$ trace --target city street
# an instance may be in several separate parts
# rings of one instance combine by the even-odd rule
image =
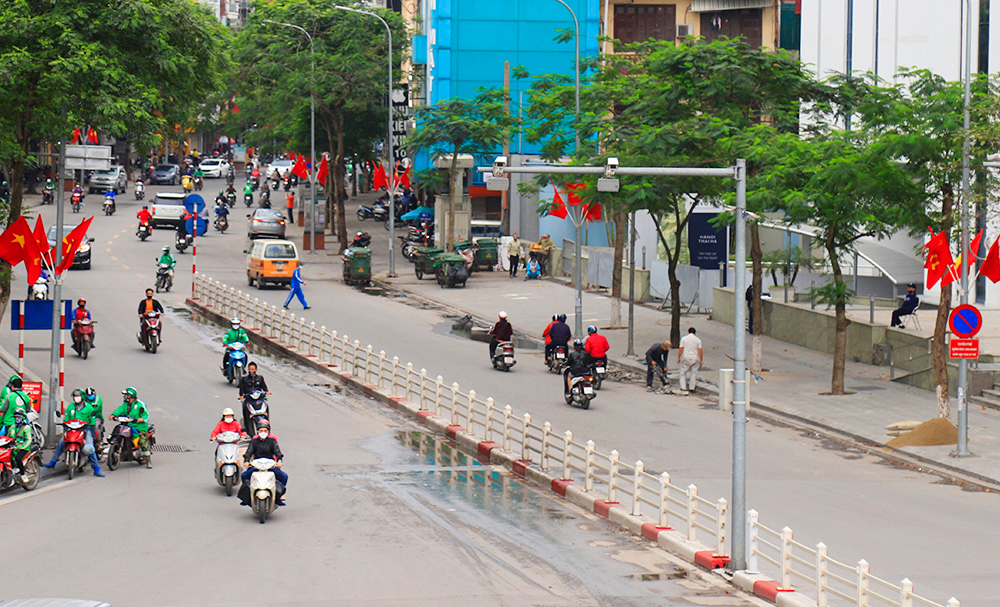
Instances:
[[[0,496],[1,532],[9,546],[28,546],[34,566],[25,568],[16,549],[1,561],[5,572],[4,597],[59,596],[99,598],[117,605],[289,605],[369,604],[460,605],[481,602],[515,605],[677,605],[705,599],[716,605],[760,604],[732,596],[730,587],[677,561],[649,543],[619,534],[605,521],[512,480],[493,481],[489,490],[472,482],[466,465],[444,474],[397,440],[397,432],[411,425],[396,414],[330,387],[327,380],[276,360],[260,359],[272,396],[274,431],[281,442],[290,476],[288,500],[262,527],[236,497],[227,498],[212,478],[213,448],[207,437],[224,406],[237,406],[236,391],[219,373],[221,331],[192,323],[182,303],[190,284],[184,273],[191,254],[181,255],[176,290],[157,296],[168,310],[162,348],[155,355],[144,352],[135,339],[137,302],[152,276],[153,259],[173,233],[158,229],[146,243],[134,238],[134,215],[139,207],[130,194],[119,199],[117,215],[96,217],[91,231],[95,239],[93,269],[66,274],[65,298],[87,297],[97,323],[96,348],[86,362],[70,354],[66,362],[67,394],[74,386],[94,385],[104,397],[106,414],[120,402],[120,389],[132,384],[149,407],[159,442],[152,471],[128,462],[102,480],[86,473],[68,482],[62,464],[33,492],[12,491]],[[233,231],[199,240],[199,260],[215,268],[242,263],[245,238],[235,218]],[[41,376],[48,373],[47,333],[28,334],[28,366]],[[16,335],[4,327],[1,345],[16,353]],[[70,225],[94,210],[96,197],[90,197],[83,215],[67,215]],[[41,208],[47,226],[53,222],[54,208]],[[317,305],[323,290],[339,287],[316,283]],[[639,581],[640,574],[650,574],[661,581]]]

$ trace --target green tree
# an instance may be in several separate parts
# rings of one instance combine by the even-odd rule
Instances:
[[[361,147],[371,147],[384,136],[387,113],[382,101],[386,96],[387,36],[381,23],[376,18],[338,10],[327,0],[285,0],[278,2],[258,0],[235,44],[234,56],[242,67],[238,89],[241,101],[240,123],[258,125],[247,136],[248,141],[256,141],[276,151],[290,148],[309,149],[310,96],[316,101],[317,145],[324,140],[330,151],[330,178],[327,189],[327,215],[332,221],[341,250],[349,246],[345,217],[345,163]],[[405,49],[405,29],[400,15],[392,11],[376,10],[393,31],[393,59],[397,67]],[[314,54],[310,53],[309,38],[294,29],[269,23],[264,20],[299,25],[312,35]],[[314,76],[310,66],[311,59],[315,61]]]
[[[443,156],[451,158],[448,172],[450,197],[444,225],[437,228],[442,231],[446,249],[450,250],[454,244],[455,230],[454,220],[456,199],[461,199],[463,192],[454,188],[459,175],[457,163],[460,154],[478,154],[494,152],[502,145],[505,134],[509,132],[512,120],[503,107],[502,94],[494,90],[482,92],[473,100],[453,99],[439,102],[435,105],[418,108],[416,112],[417,128],[408,138],[408,149],[427,151],[432,158]]]
[[[70,3],[42,0],[8,0],[0,4],[0,162],[10,165],[12,197],[9,209],[3,209],[4,227],[21,215],[23,178],[26,163],[34,162],[33,145],[66,138],[74,126],[88,125],[117,138],[129,137],[134,144],[144,147],[158,141],[157,131],[166,132],[191,115],[210,92],[219,88],[227,59],[225,44],[229,33],[202,6],[192,0],[76,0]],[[0,265],[0,307],[5,307],[10,295],[10,266],[3,261]]]

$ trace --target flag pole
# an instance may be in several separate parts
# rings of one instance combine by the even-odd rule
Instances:
[[[55,445],[55,415],[57,410],[57,400],[60,396],[60,375],[61,315],[61,284],[58,276],[53,269],[53,305],[51,326],[49,392],[48,407],[45,412],[46,426],[46,448]],[[64,136],[60,141],[57,168],[56,235],[55,267],[60,266],[62,251],[62,241],[64,237],[64,189],[63,181],[64,177],[66,144]],[[62,109],[62,124],[66,123],[66,106],[64,102]]]

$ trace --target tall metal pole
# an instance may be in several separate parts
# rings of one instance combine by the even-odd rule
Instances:
[[[53,292],[52,328],[50,346],[50,367],[48,407],[45,413],[46,423],[46,437],[47,447],[55,444],[55,413],[58,409],[58,404],[60,396],[59,383],[59,368],[61,337],[61,282],[55,272],[55,268],[59,267],[62,261],[62,242],[64,235],[64,188],[63,178],[65,167],[65,157],[66,145],[63,137],[59,144],[59,156],[57,166],[57,176],[55,258],[52,270]],[[64,103],[61,113],[61,124],[65,124],[67,111]]]
[[[315,60],[313,39],[312,36],[305,32],[309,38],[310,46],[310,59],[311,63],[310,70],[311,92],[310,90],[311,113],[311,125],[310,136],[312,169],[310,174],[311,182],[311,206],[309,214],[310,246],[310,254],[314,254],[316,249],[315,229],[318,181],[318,168],[319,164],[316,157],[315,140],[315,93],[316,89],[315,74]]]
[[[745,291],[746,243],[746,164],[744,159],[737,159],[736,164],[737,172],[736,185],[735,265],[734,270],[734,360],[732,488],[732,534],[731,559],[728,567],[730,571],[746,570],[746,418],[747,394],[745,356],[745,321],[746,307],[743,303],[742,295]]]
[[[635,275],[635,242],[636,232],[635,225],[636,211],[631,211],[629,223],[629,248],[630,278],[629,293],[628,316],[628,344],[626,356],[634,356],[634,315]]]
[[[374,17],[380,21],[386,29],[388,40],[388,76],[387,87],[388,91],[387,104],[388,113],[386,138],[387,160],[387,165],[390,170],[388,193],[389,197],[389,230],[390,236],[388,244],[389,266],[388,277],[395,277],[394,241],[395,233],[395,191],[396,187],[395,172],[394,149],[392,138],[393,100],[393,73],[392,50],[392,38],[391,29],[385,20],[376,13],[334,4],[332,8]]]
[[[970,140],[968,134],[970,126],[972,36],[973,32],[972,11],[972,0],[965,0],[966,22],[964,76],[964,100],[963,123],[966,134],[963,142],[962,159],[961,236],[961,255],[962,261],[960,271],[960,304],[967,304],[969,300],[969,265],[965,258],[970,255],[969,230],[970,162]],[[966,456],[970,454],[968,444],[968,413],[966,401],[968,389],[968,360],[959,358],[957,398],[958,412],[958,438],[955,456]]]
[[[585,222],[582,209],[575,209],[579,214],[579,221],[574,214],[575,235],[574,258],[574,282],[576,290],[575,311],[575,335],[582,336],[583,331],[582,314],[582,266],[581,262],[582,250],[582,227]],[[563,0],[555,0],[568,9],[573,19],[575,31],[575,122],[574,126],[575,132],[575,152],[580,149],[579,121],[580,111],[580,79],[579,26],[577,17],[571,7]]]

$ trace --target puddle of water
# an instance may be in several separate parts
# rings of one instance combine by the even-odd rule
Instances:
[[[490,336],[488,330],[480,328],[474,329],[471,324],[464,323],[460,320],[456,322],[450,320],[436,326],[433,332],[441,334],[448,334],[463,338],[486,343],[490,342]],[[540,345],[524,339],[516,341],[516,349],[521,350],[544,350],[544,345]]]

